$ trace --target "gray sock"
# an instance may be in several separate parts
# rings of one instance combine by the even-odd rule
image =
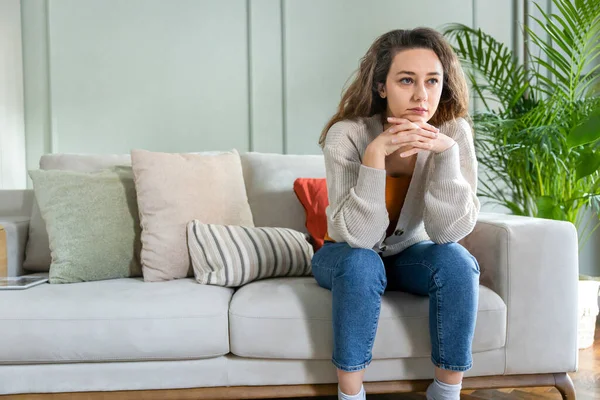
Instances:
[[[460,393],[462,385],[461,383],[453,385],[438,381],[437,379],[434,379],[434,383],[430,384],[426,392],[426,396],[427,400],[460,400]]]
[[[344,393],[340,390],[339,385],[338,386],[338,400],[365,400],[366,398],[366,394],[364,388],[361,384],[361,388],[359,392],[355,395],[348,395]]]

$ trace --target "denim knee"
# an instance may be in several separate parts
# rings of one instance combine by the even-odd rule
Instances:
[[[457,243],[447,243],[434,246],[432,250],[432,263],[436,267],[436,278],[446,282],[459,282],[464,284],[470,281],[478,281],[480,272],[478,263],[475,258],[464,247]]]
[[[371,249],[355,248],[351,248],[339,262],[334,269],[334,279],[339,282],[341,280],[346,284],[354,287],[358,294],[362,290],[369,289],[374,286],[386,289],[387,281],[384,265],[380,255]]]

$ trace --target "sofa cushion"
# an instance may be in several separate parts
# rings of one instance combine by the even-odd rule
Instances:
[[[303,359],[331,359],[332,349],[331,293],[326,289],[319,287],[313,277],[298,278],[279,278],[251,283],[238,290],[233,297],[230,309],[231,352],[238,356],[258,358]],[[374,359],[414,357],[429,357],[431,350],[428,325],[428,311],[429,303],[427,298],[400,292],[386,292],[383,298],[378,329],[373,350]],[[480,286],[479,310],[472,352],[479,352],[501,348],[505,345],[506,327],[506,306],[498,295],[484,286]]]
[[[327,186],[327,182],[325,178],[298,178],[294,183],[294,191],[300,202],[305,210],[306,218],[306,227],[311,237],[313,247],[315,252],[319,250],[324,244],[325,237],[327,234],[327,220],[326,209],[329,203]]]
[[[290,228],[307,233],[305,225],[306,218],[304,209],[295,194],[293,188],[294,182],[298,177],[319,178],[325,177],[323,155],[286,155],[250,152],[241,155],[244,177],[248,198],[252,212],[255,226],[280,227]]]
[[[61,285],[43,284],[23,291],[3,291],[0,303],[0,336],[2,340],[0,363],[7,364],[22,363],[46,363],[199,359],[223,355],[229,352],[228,321],[227,312],[232,293],[231,289],[213,286],[200,285],[191,278],[157,283],[146,283],[140,278],[124,278],[120,279]]]
[[[47,228],[52,256],[52,262],[50,270],[50,283],[66,283],[141,276],[141,267],[139,261],[139,254],[141,247],[139,218],[132,172],[131,167],[116,167],[96,173],[87,173],[71,171],[45,170],[31,170],[30,175],[33,181],[37,200]]]
[[[159,281],[185,277],[193,275],[186,239],[187,225],[194,218],[206,223],[232,225],[253,226],[251,211],[247,200],[239,154],[235,151],[214,155],[185,154],[152,152],[144,150],[132,150],[131,156],[142,229],[142,246],[141,257],[144,281]]]
[[[48,154],[41,157],[39,165],[41,170],[68,170],[82,172],[97,172],[104,169],[118,165],[131,165],[130,155],[97,155],[75,154]],[[45,223],[41,215],[37,201],[34,201],[31,211],[31,216],[28,239],[26,246],[26,257],[24,263],[24,267],[32,271],[49,271],[51,262],[51,254],[49,246],[49,240]]]
[[[44,155],[40,158],[39,167],[43,170],[67,170],[81,172],[97,172],[109,168],[122,165],[131,166],[131,159],[130,154],[80,154],[58,153]],[[24,268],[31,271],[47,272],[50,268],[51,261],[51,253],[49,247],[49,240],[45,223],[41,215],[37,202],[34,197],[31,211],[31,215],[28,238],[26,246],[26,255],[24,263]],[[190,154],[215,155],[223,153],[219,151],[209,151]]]
[[[273,277],[294,276],[305,276],[311,274],[311,261],[313,254],[313,250],[306,238],[306,234],[287,228],[261,227],[251,227],[205,224],[193,219],[188,225],[188,246],[196,279],[199,283],[230,287],[238,287],[255,280]]]

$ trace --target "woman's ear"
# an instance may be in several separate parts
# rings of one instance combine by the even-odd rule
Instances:
[[[386,93],[385,86],[383,83],[378,83],[378,92],[380,96],[380,97],[385,99],[387,95]]]

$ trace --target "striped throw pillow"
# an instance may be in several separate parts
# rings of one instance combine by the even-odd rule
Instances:
[[[188,237],[188,247],[196,280],[200,283],[228,287],[238,287],[255,280],[273,277],[292,276],[303,276],[311,274],[311,259],[314,251],[305,234],[291,229],[268,227],[251,227],[232,225],[205,224],[197,220],[193,220],[187,225]]]

